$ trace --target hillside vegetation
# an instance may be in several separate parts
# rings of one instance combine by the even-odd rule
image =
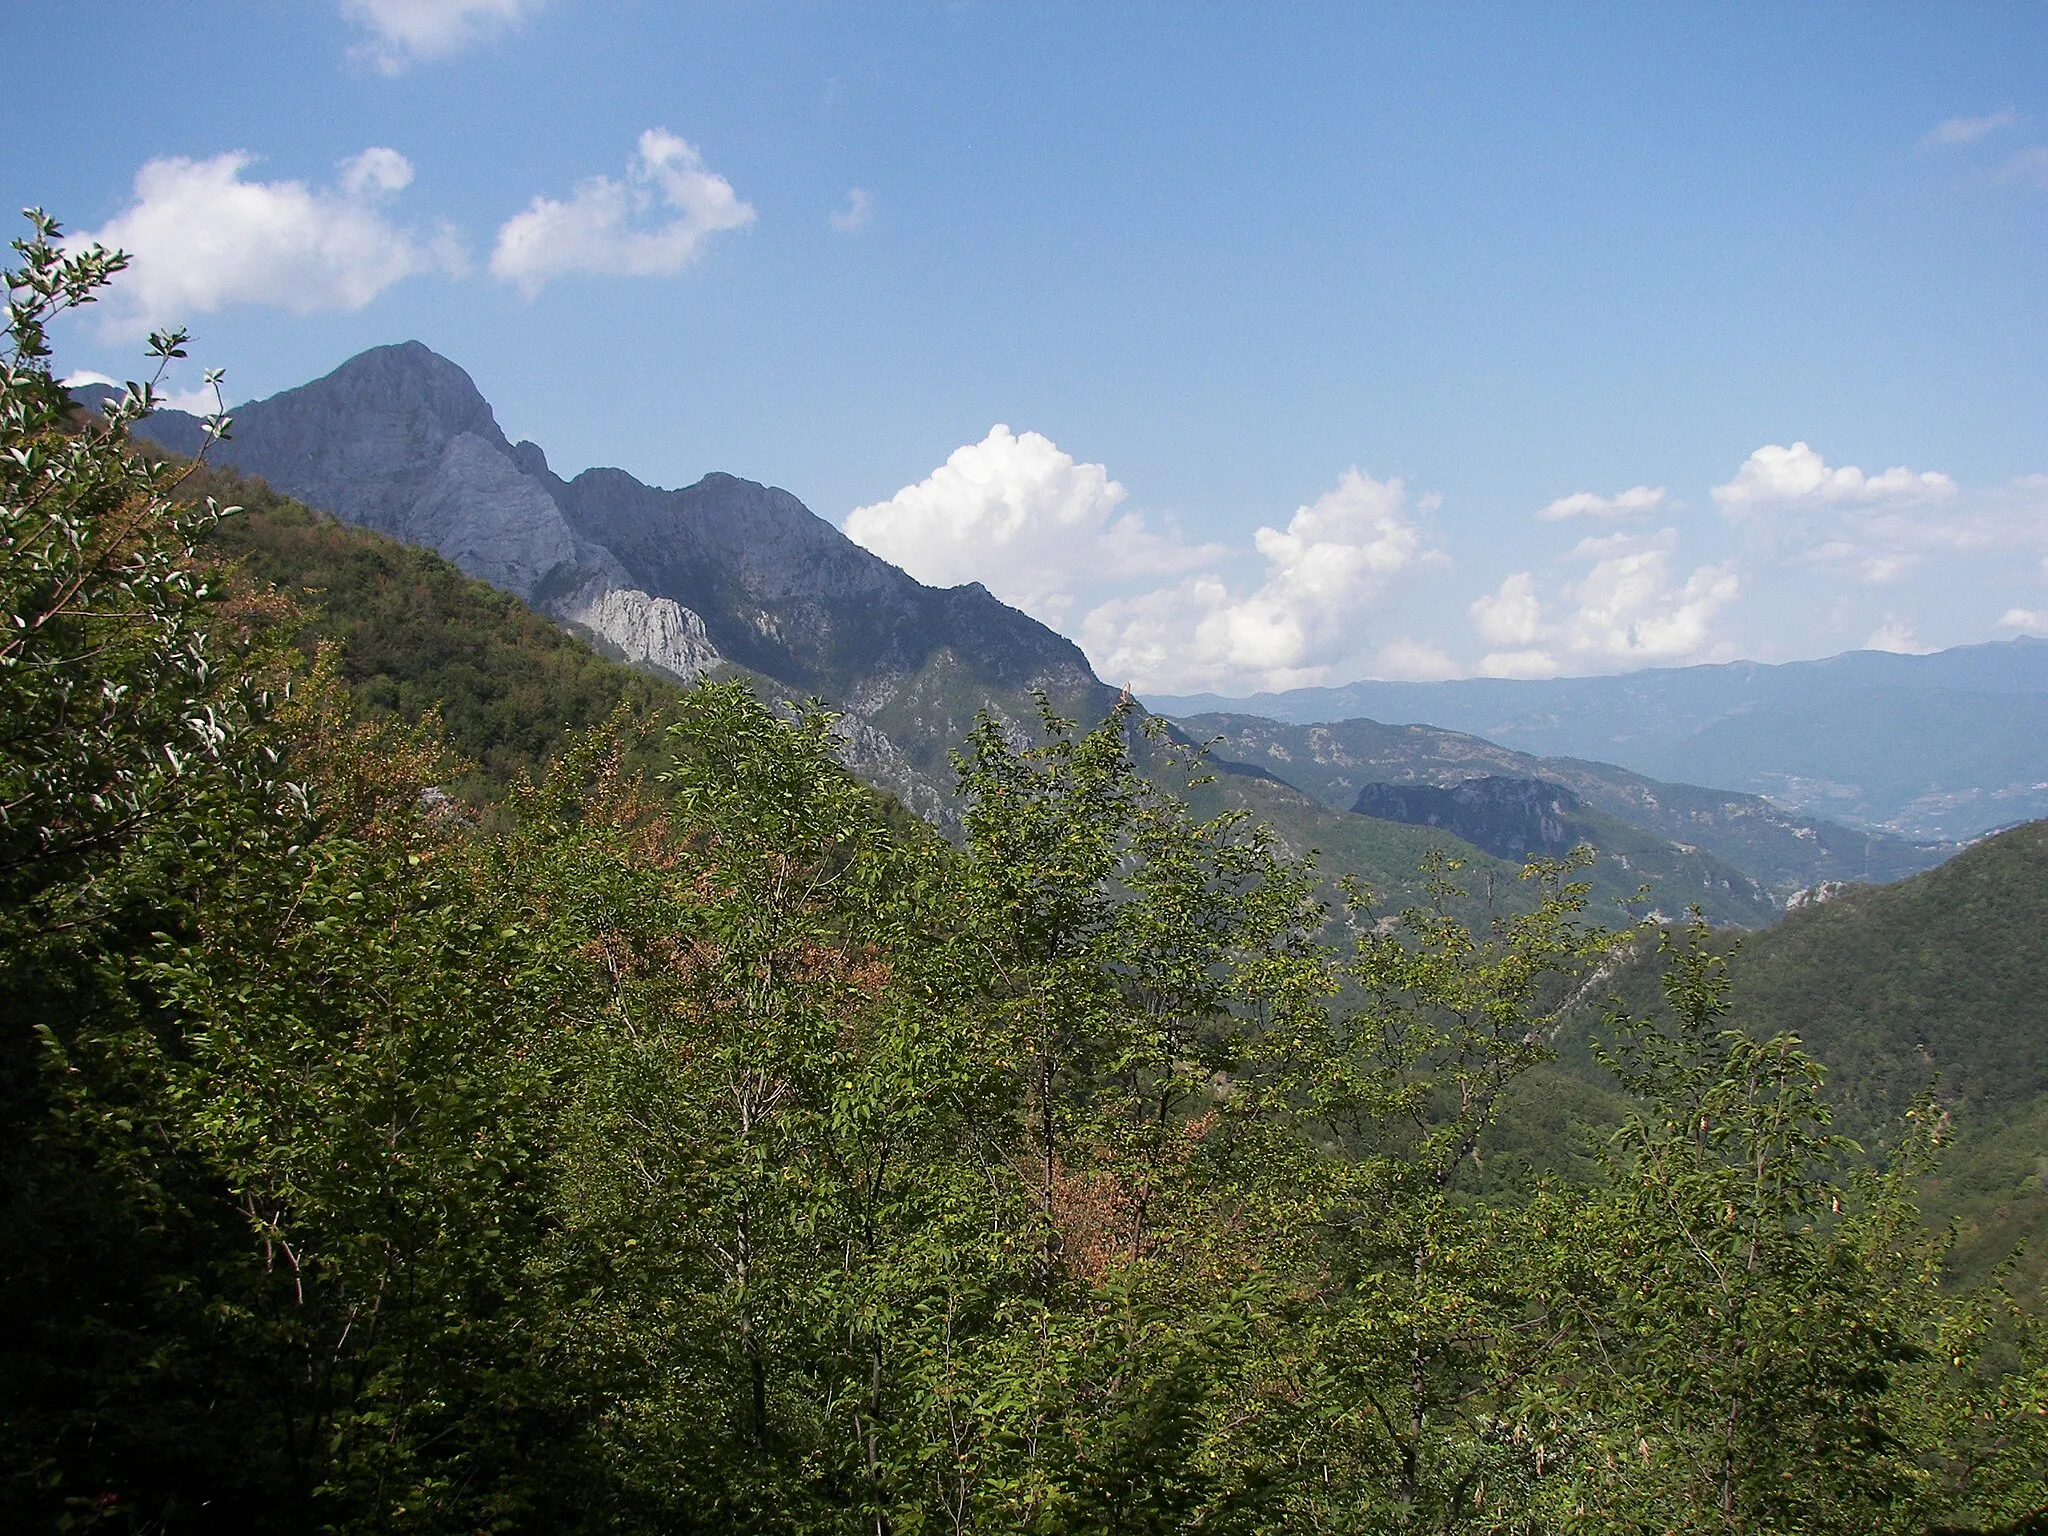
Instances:
[[[674,680],[603,658],[587,640],[434,554],[316,512],[228,469],[207,468],[186,479],[179,494],[188,502],[209,495],[243,510],[208,530],[205,547],[232,563],[255,606],[285,604],[283,624],[309,659],[322,641],[336,646],[337,672],[365,711],[415,723],[434,713],[450,746],[473,766],[445,786],[479,803],[497,800],[522,772],[535,773],[577,733],[603,724],[622,706],[635,726],[636,741],[685,695]],[[1520,862],[1493,858],[1446,834],[1332,815],[1286,785],[1251,782],[1225,774],[1188,790],[1209,815],[1246,810],[1273,827],[1291,856],[1317,855],[1326,873],[1356,875],[1393,908],[1426,894],[1420,867],[1433,850],[1461,859],[1475,888],[1496,890],[1500,906],[1523,902]],[[759,697],[788,707],[798,702],[772,681],[727,662],[718,672],[747,680]],[[1155,772],[1184,785],[1200,764],[1174,769],[1164,748],[1140,742],[1136,748]],[[1601,872],[1600,898],[1606,911],[1635,893],[1625,874]],[[975,724],[970,695],[957,692],[926,707],[958,712],[963,741]],[[893,817],[904,814],[878,785]],[[856,774],[867,765],[849,753]]]
[[[1913,1196],[1924,1136],[1875,1169],[1848,1156],[1805,1050],[1729,1028],[1726,970],[1698,927],[1664,957],[1669,1024],[1616,1023],[1610,1077],[1627,1113],[1576,1183],[1511,1177],[1485,1149],[1552,1062],[1548,1043],[1615,955],[1571,863],[1532,863],[1509,904],[1437,858],[1409,909],[1329,913],[1316,873],[1242,812],[1210,813],[1150,772],[1173,746],[1128,702],[1090,729],[1043,710],[1030,734],[985,711],[958,750],[958,842],[898,819],[850,776],[828,714],[771,706],[741,677],[674,691],[642,729],[631,674],[599,666],[400,558],[280,515],[243,532],[127,441],[148,389],[83,426],[50,371],[45,327],[120,269],[38,216],[16,251],[0,410],[0,1529],[235,1533],[1135,1533],[2038,1532],[2048,1443],[2048,1334],[2010,1280],[1950,1293]],[[458,713],[512,780],[482,808],[448,796]],[[383,657],[367,633],[307,656],[309,629],[416,623],[425,658]],[[325,617],[248,572],[307,559]],[[599,708],[614,688],[629,708],[547,747],[548,717]],[[509,659],[531,646],[547,662],[524,690]]]
[[[1790,1032],[1828,1069],[1825,1091],[1844,1130],[1875,1149],[1897,1140],[1917,1099],[1930,1092],[1953,1145],[1928,1178],[1925,1191],[1934,1221],[1958,1223],[1957,1271],[1980,1276],[2025,1242],[2030,1273],[2048,1273],[2048,822],[2034,822],[1985,840],[1933,870],[1887,887],[1852,887],[1757,934],[1721,941],[1729,956],[1733,1021],[1760,1038]],[[1648,955],[1616,985],[1632,1005],[1657,1015],[1656,965]],[[1594,1083],[1603,1077],[1588,1055],[1575,1054],[1580,1073]]]
[[[188,503],[210,496],[244,510],[209,529],[204,542],[260,594],[274,593],[290,605],[284,623],[308,655],[323,641],[338,648],[339,673],[365,709],[415,723],[433,711],[449,745],[475,766],[475,779],[461,787],[490,797],[500,793],[523,771],[537,773],[573,733],[601,726],[623,705],[636,720],[648,720],[680,695],[676,686],[600,656],[585,642],[508,594],[465,575],[438,555],[342,523],[229,471],[211,469],[189,477],[179,492]]]

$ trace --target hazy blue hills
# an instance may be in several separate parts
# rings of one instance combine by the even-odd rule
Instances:
[[[1527,754],[1466,733],[1419,725],[1388,725],[1364,718],[1317,725],[1287,724],[1251,715],[1209,714],[1183,717],[1178,724],[1220,759],[1273,774],[1336,809],[1353,810],[1369,785],[1452,787],[1488,776],[1544,781],[1568,791],[1586,807],[1632,829],[1627,849],[1609,832],[1591,839],[1609,853],[1628,853],[1638,865],[1652,854],[1641,839],[1665,843],[1653,864],[1695,849],[1756,880],[1779,902],[1827,882],[1885,882],[1928,868],[1955,852],[1948,842],[1915,842],[1785,810],[1760,796],[1657,780],[1606,763]]]
[[[1434,683],[1366,682],[1233,699],[1210,695],[1150,697],[1148,705],[1175,718],[1220,713],[1256,716],[1295,725],[1356,719],[1423,723],[1476,736],[1525,753],[1611,762],[1638,773],[1770,797],[1782,806],[1917,840],[1957,839],[2048,814],[2048,641],[2023,638],[1918,656],[1862,651],[1814,661],[1770,665],[1750,662],[1538,681],[1479,679]]]

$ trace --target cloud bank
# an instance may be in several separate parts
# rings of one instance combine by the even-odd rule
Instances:
[[[1124,510],[1128,492],[1101,464],[1077,461],[1042,434],[996,425],[981,441],[956,449],[932,475],[848,516],[844,530],[856,541],[932,585],[979,580],[998,596],[1077,638],[1101,677],[1150,691],[1289,687],[1325,679],[1334,665],[1359,652],[1375,605],[1398,573],[1433,561],[1399,480],[1378,482],[1354,468],[1315,503],[1298,508],[1285,527],[1260,526],[1250,552],[1184,541],[1169,518],[1155,528],[1142,513]],[[1382,645],[1378,665],[1404,677],[1455,676],[1458,665],[1432,645],[1397,639]]]
[[[1353,467],[1322,498],[1297,510],[1284,530],[1262,525],[1253,543],[1264,564],[1263,578],[1247,590],[1210,571],[1139,596],[1112,600],[1091,611],[1083,622],[1079,641],[1103,677],[1154,691],[1281,689],[1326,682],[1335,664],[1358,651],[1373,607],[1396,575],[1434,557],[1409,511],[1402,480],[1376,481]],[[1400,658],[1413,669],[1439,668],[1447,657],[1413,644]]]
[[[644,131],[623,182],[600,175],[587,179],[566,201],[540,195],[499,229],[489,265],[494,275],[516,284],[529,300],[554,279],[574,273],[638,277],[675,275],[691,263],[711,236],[752,224],[757,211],[738,197],[728,180],[708,169],[695,146],[662,128]]]
[[[148,161],[135,176],[132,205],[100,229],[77,237],[130,252],[132,263],[114,285],[102,326],[110,336],[134,336],[233,304],[262,304],[297,313],[360,309],[394,284],[417,273],[466,271],[468,260],[451,231],[423,234],[391,222],[384,207],[414,179],[411,164],[393,148],[371,147],[341,164],[334,185],[317,189],[295,180],[267,182],[244,179],[256,157],[240,150],[201,160],[169,156]]]
[[[1713,658],[1726,649],[1712,627],[1716,615],[1739,597],[1741,584],[1734,561],[1696,566],[1681,582],[1673,572],[1677,530],[1666,529],[1655,535],[1618,534],[1582,540],[1567,559],[1587,567],[1583,575],[1563,581],[1559,594],[1548,603],[1540,597],[1534,571],[1515,572],[1470,605],[1469,614],[1482,641],[1491,647],[1477,667],[1484,676],[1547,677],[1566,672],[1609,671],[1649,665],[1668,665]]]

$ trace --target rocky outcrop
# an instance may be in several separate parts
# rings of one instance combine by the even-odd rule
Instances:
[[[1849,883],[1838,881],[1823,881],[1817,886],[1797,891],[1787,898],[1785,905],[1787,912],[1824,904],[1835,899],[1852,888]]]
[[[1405,784],[1368,784],[1361,790],[1353,807],[1355,813],[1405,824],[1438,827],[1484,851],[1514,862],[1536,855],[1555,858],[1568,853],[1585,835],[1573,818],[1584,808],[1576,795],[1561,786],[1541,780],[1498,776],[1468,779],[1452,787]]]
[[[630,664],[652,666],[680,681],[691,682],[711,671],[722,658],[711,641],[700,616],[667,598],[655,598],[638,589],[614,588],[599,591],[588,601],[567,600],[559,610],[561,618],[587,631],[606,648]]]

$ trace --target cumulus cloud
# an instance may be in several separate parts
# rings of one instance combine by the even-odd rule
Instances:
[[[2013,606],[1997,621],[1999,627],[2023,632],[2048,634],[2048,610],[2031,610]]]
[[[1745,558],[1761,571],[1777,569],[1827,577],[1867,588],[1896,587],[1910,578],[1921,585],[1960,580],[1958,561],[1991,559],[2000,551],[2033,553],[2048,545],[2048,476],[2027,476],[1997,487],[1962,488],[1949,475],[1897,467],[1871,475],[1852,466],[1833,468],[1804,443],[1787,448],[1770,446],[1753,453],[1731,482],[1711,494],[1744,535]]]
[[[446,56],[513,27],[541,8],[547,0],[342,0],[342,15],[372,34],[359,53],[385,74],[396,74],[412,62]]]
[[[1935,648],[1920,643],[1913,625],[1889,616],[1864,642],[1864,649],[1898,654],[1917,655],[1929,654]]]
[[[2012,109],[1982,116],[1958,116],[1945,120],[1930,131],[1923,142],[1934,147],[1950,147],[1974,143],[2000,130],[2014,125],[2018,119]]]
[[[1579,492],[1556,499],[1537,512],[1536,517],[1541,520],[1554,521],[1583,516],[1607,519],[1622,519],[1654,513],[1663,507],[1667,494],[1663,487],[1636,486],[1613,497],[1603,497],[1591,492]]]
[[[1403,681],[1441,681],[1459,678],[1464,675],[1462,667],[1441,648],[1410,639],[1396,639],[1381,646],[1374,654],[1373,676],[1384,680]]]
[[[1261,526],[1254,541],[1264,564],[1263,580],[1249,591],[1234,590],[1221,576],[1208,572],[1134,598],[1115,599],[1088,613],[1082,626],[1081,644],[1104,677],[1156,690],[1214,687],[1287,688],[1325,682],[1333,663],[1358,650],[1359,629],[1395,575],[1432,558],[1408,509],[1402,480],[1376,481],[1353,468],[1324,497],[1297,510],[1284,530]]]
[[[1729,517],[1742,518],[1767,508],[1946,499],[1956,493],[1955,481],[1941,472],[1916,473],[1901,465],[1871,476],[1854,466],[1830,468],[1819,453],[1802,441],[1789,446],[1765,445],[1752,453],[1729,483],[1712,488],[1711,495]]]
[[[847,193],[847,206],[843,209],[832,211],[828,220],[831,228],[842,233],[853,233],[867,226],[873,219],[873,198],[866,189],[856,186]]]
[[[552,279],[573,273],[619,276],[668,276],[684,270],[712,235],[746,226],[756,218],[755,208],[739,199],[727,179],[707,169],[697,148],[663,128],[644,131],[623,182],[600,175],[584,181],[566,201],[540,195],[499,229],[490,263],[493,274],[517,284],[529,300]]]
[[[1483,640],[1498,646],[1527,646],[1538,638],[1543,628],[1541,605],[1535,593],[1533,573],[1525,571],[1507,576],[1494,593],[1483,595],[1471,605],[1470,611]]]
[[[387,201],[414,179],[406,157],[389,148],[373,147],[341,163],[335,186],[315,189],[294,180],[263,182],[243,178],[255,157],[239,150],[202,160],[171,156],[148,161],[135,176],[133,203],[104,227],[78,237],[130,252],[132,264],[116,281],[105,327],[114,335],[136,335],[238,302],[267,305],[295,312],[360,309],[405,277],[436,270],[463,272],[468,262],[454,234],[445,228],[427,237],[392,223],[383,210]]]
[[[1051,624],[1063,622],[1089,590],[1124,579],[1178,574],[1225,554],[1220,545],[1185,546],[1171,529],[1156,533],[1139,513],[1117,513],[1128,493],[1100,463],[1078,462],[1039,432],[1017,434],[1000,422],[979,442],[959,447],[926,480],[904,487],[888,500],[855,509],[844,523],[848,536],[930,585],[951,586],[979,579],[998,596]]]
[[[1483,656],[1478,669],[1484,676],[1541,677],[1567,672],[1692,661],[1720,650],[1713,628],[1714,616],[1738,596],[1741,587],[1733,561],[1697,567],[1681,581],[1674,576],[1675,530],[1648,537],[1626,534],[1583,540],[1572,554],[1591,563],[1584,576],[1563,585],[1562,600],[1547,607],[1538,594],[1534,572],[1515,572],[1472,604],[1469,611],[1482,640],[1496,648]]]

